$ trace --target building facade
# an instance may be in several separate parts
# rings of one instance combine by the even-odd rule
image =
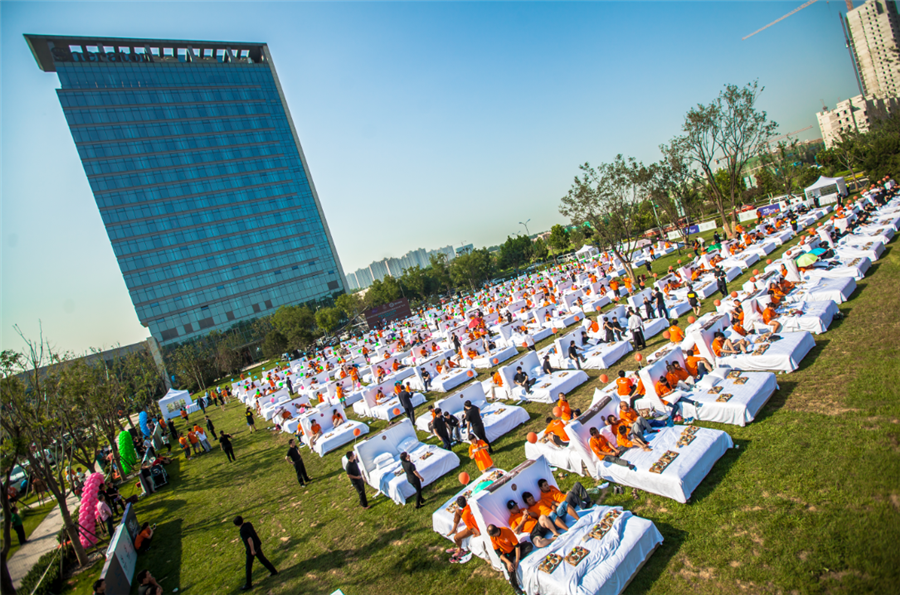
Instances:
[[[57,73],[60,83],[58,97],[140,322],[164,346],[271,313],[281,305],[324,301],[346,290],[343,271],[269,52],[266,44],[25,35],[41,70]]]
[[[826,148],[830,148],[841,139],[842,133],[851,132],[865,133],[869,131],[874,121],[886,118],[897,110],[900,105],[897,98],[880,98],[857,96],[856,97],[839,102],[833,110],[826,109],[816,114],[824,143]]]
[[[857,71],[864,95],[878,98],[895,97],[900,96],[900,24],[896,4],[893,0],[869,0],[846,13],[846,24]]]

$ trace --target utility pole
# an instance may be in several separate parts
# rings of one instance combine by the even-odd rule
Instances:
[[[527,223],[531,221],[530,217],[526,222],[518,222],[525,227],[526,231],[526,233],[530,239],[530,233],[527,226]]]

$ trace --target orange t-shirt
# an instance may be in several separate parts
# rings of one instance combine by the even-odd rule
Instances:
[[[620,419],[625,421],[630,424],[634,423],[637,420],[638,416],[637,412],[632,409],[628,411],[620,411]]]
[[[598,435],[591,438],[589,444],[593,452],[600,458],[602,458],[607,455],[614,455],[615,452],[607,439],[601,435]]]
[[[697,376],[699,374],[698,363],[702,358],[693,355],[689,355],[685,357],[685,362],[688,373],[693,376]]]
[[[567,401],[564,401],[560,399],[556,405],[561,409],[561,416],[560,416],[563,421],[568,421],[572,419],[571,409]]]
[[[635,390],[635,395],[644,396],[646,393],[645,388],[643,384],[643,382],[639,377],[637,386]]]
[[[771,308],[766,308],[763,312],[762,316],[765,324],[767,324],[773,320],[777,315],[775,311]]]
[[[468,504],[462,511],[461,518],[465,526],[472,531],[475,535],[479,535],[480,533],[477,528],[477,524]]]
[[[498,386],[502,387],[503,385],[502,377],[499,373],[499,371],[498,371],[493,374],[493,381],[496,386]]]
[[[633,385],[633,381],[628,378],[619,378],[616,380],[617,390],[617,394],[620,396],[625,396],[630,395],[630,392]]]
[[[565,427],[564,423],[560,420],[553,420],[547,425],[546,432],[554,434],[564,441],[569,441],[569,437],[565,431]]]
[[[661,397],[672,392],[671,388],[664,385],[660,382],[657,382],[655,386],[656,392],[659,397]]]
[[[139,533],[135,540],[134,545],[135,549],[139,549],[142,545],[144,540],[151,538],[150,533],[150,529],[148,528]]]
[[[617,434],[616,438],[618,446],[626,448],[630,448],[634,446],[634,445],[631,441],[621,434]]]
[[[670,341],[674,343],[680,343],[684,340],[685,336],[683,331],[676,325],[672,325],[669,329],[670,337]]]
[[[494,548],[506,554],[512,553],[519,542],[514,533],[509,528],[503,527],[499,529],[499,535],[489,537]]]
[[[711,344],[711,349],[716,356],[718,357],[722,355],[722,350],[724,343],[724,339],[720,337],[713,340]]]
[[[523,509],[518,513],[512,513],[509,520],[510,527],[517,527],[524,517],[525,517],[523,526],[520,532],[525,533],[530,533],[537,523],[537,520],[530,516]]]

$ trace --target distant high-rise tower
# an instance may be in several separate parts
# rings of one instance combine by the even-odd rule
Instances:
[[[900,96],[900,20],[895,2],[891,0],[867,0],[865,3],[847,12],[846,18],[849,36],[864,97],[880,98]]]
[[[139,319],[163,346],[274,312],[281,305],[314,302],[346,290],[344,276],[268,47],[264,43],[213,42],[25,35],[41,70],[58,74],[61,87],[57,94]]]

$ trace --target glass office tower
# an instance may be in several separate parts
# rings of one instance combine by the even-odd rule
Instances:
[[[43,36],[25,35],[41,70],[59,74],[58,96],[139,319],[163,346],[271,313],[281,305],[315,302],[345,291],[344,274],[266,44]]]

